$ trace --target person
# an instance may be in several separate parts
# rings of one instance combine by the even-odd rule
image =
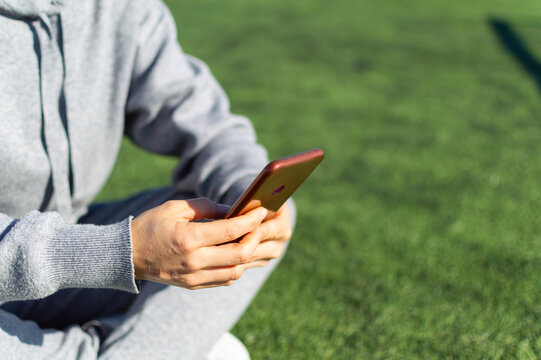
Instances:
[[[177,41],[174,20],[161,0],[88,0],[84,1],[0,0],[0,311],[0,351],[2,359],[203,359],[240,317],[283,253],[296,216],[292,202],[281,208],[271,220],[263,220],[267,212],[262,207],[230,220],[221,220],[225,212],[267,162],[266,151],[256,141],[253,129],[247,118],[231,114],[226,96],[204,63],[183,53]],[[179,157],[171,186],[145,191],[129,198],[102,204],[91,204],[112,170],[124,134],[140,147],[155,153]]]

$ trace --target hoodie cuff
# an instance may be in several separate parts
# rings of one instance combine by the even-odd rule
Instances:
[[[67,225],[56,229],[55,240],[48,243],[44,249],[45,257],[52,260],[45,262],[47,278],[52,282],[57,284],[58,288],[109,288],[138,293],[138,289],[135,282],[131,228],[132,216],[120,222],[110,225]]]

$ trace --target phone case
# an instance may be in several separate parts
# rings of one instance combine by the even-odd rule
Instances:
[[[231,208],[225,218],[241,215],[257,207],[262,206],[269,210],[271,214],[277,211],[305,180],[319,164],[323,160],[324,154],[320,148],[307,151],[272,161],[261,171],[257,177]]]

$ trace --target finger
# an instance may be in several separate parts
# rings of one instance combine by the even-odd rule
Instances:
[[[247,234],[238,242],[234,242],[217,246],[208,246],[197,249],[194,254],[199,260],[199,264],[202,269],[209,269],[217,267],[223,267],[248,263],[253,257],[254,253],[262,238],[261,233],[257,232]]]
[[[274,218],[265,222],[260,226],[260,230],[263,235],[263,240],[275,240],[286,241],[291,237],[292,233],[289,217],[287,213],[282,213]]]
[[[239,239],[244,235],[255,230],[261,223],[267,214],[267,210],[263,208],[257,208],[244,215],[225,220],[220,220],[204,223],[192,223],[195,237],[198,241],[198,247],[217,245],[227,243]]]
[[[275,212],[274,217],[282,216],[281,215],[285,212],[289,212],[288,208],[287,203],[285,203]]]
[[[202,270],[183,276],[181,281],[185,287],[190,288],[201,286],[205,286],[211,284],[218,284],[225,283],[237,280],[242,276],[244,269],[244,265],[237,265],[237,266],[218,268],[207,270]]]
[[[260,243],[255,250],[253,254],[250,262],[258,261],[263,260],[269,260],[277,258],[281,256],[284,247],[284,243],[279,241],[266,241]]]
[[[153,281],[161,283],[178,287],[182,287],[190,290],[194,290],[207,288],[232,285],[235,282],[232,280],[224,282],[214,282],[188,287],[184,284],[177,281],[170,280],[166,281],[160,280],[153,280]]]
[[[244,269],[246,270],[257,267],[263,267],[268,265],[269,264],[269,260],[257,260],[259,261],[254,261],[246,264],[244,265]]]
[[[274,211],[272,218],[277,218],[281,217],[286,216],[289,218],[289,209],[287,203],[284,203],[275,213]]]
[[[172,206],[176,208],[176,216],[180,217],[183,220],[187,220],[189,221],[203,219],[219,219],[223,218],[229,209],[229,206],[216,203],[206,198],[197,198],[193,199],[175,201],[175,200],[165,203],[166,206]]]
[[[189,288],[189,290],[196,290],[210,288],[225,286],[229,286],[233,284],[235,282],[233,281],[230,281],[226,282],[217,282],[205,284]]]

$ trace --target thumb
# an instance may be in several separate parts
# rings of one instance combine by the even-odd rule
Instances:
[[[187,208],[183,217],[188,220],[213,219],[222,219],[228,211],[230,207],[226,205],[216,203],[212,201],[207,198],[196,198],[194,199],[186,200]]]

